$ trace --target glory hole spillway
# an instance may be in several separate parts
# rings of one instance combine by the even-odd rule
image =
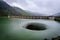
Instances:
[[[52,20],[38,19],[26,19],[12,18],[0,18],[0,40],[44,40],[45,38],[50,40],[55,37],[60,36],[60,23],[56,21]]]

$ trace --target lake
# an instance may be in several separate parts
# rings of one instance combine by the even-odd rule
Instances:
[[[26,19],[12,18],[0,18],[0,40],[44,40],[46,38],[50,40],[52,40],[50,39],[58,36],[60,36],[60,23],[56,21],[52,20],[40,19]],[[34,30],[30,30],[25,28],[29,23],[37,23],[46,25],[46,28],[48,29],[39,31]]]

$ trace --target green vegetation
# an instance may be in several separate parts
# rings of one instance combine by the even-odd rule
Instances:
[[[60,22],[60,17],[56,17],[55,20],[56,21]]]

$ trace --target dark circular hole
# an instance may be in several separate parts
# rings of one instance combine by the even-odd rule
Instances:
[[[26,28],[26,29],[33,30],[46,30],[46,25],[38,23],[31,23],[27,25]]]

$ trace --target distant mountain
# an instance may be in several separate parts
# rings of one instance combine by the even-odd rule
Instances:
[[[30,14],[24,10],[22,10],[22,9],[17,7],[13,7],[15,10],[16,11],[22,15],[23,16],[29,16]]]
[[[29,16],[31,14],[27,12],[26,11],[21,9],[22,8],[14,7],[13,7],[9,5],[5,2],[4,1],[0,1],[0,16],[6,16],[10,15],[17,16]]]
[[[54,16],[60,16],[60,13],[55,13],[57,14],[51,15]]]
[[[38,15],[35,13],[30,11],[22,10],[23,9],[16,7],[12,7],[23,16],[38,16],[39,14]]]
[[[5,2],[3,1],[0,1],[0,15],[4,15],[7,16],[8,14],[7,10],[8,12],[11,7]]]
[[[25,10],[21,10],[23,9],[17,7],[13,7],[15,10],[16,11],[22,15],[23,16],[42,16],[44,14],[37,14],[37,13]]]
[[[0,1],[4,1],[2,0],[0,0]]]
[[[40,13],[28,11],[25,11],[29,13],[27,14],[30,14],[32,16],[48,16],[48,15]]]
[[[0,16],[5,16],[12,15],[16,15],[16,16],[21,14],[17,12],[17,10],[16,12],[14,8],[9,5],[5,2],[4,1],[0,1]]]

